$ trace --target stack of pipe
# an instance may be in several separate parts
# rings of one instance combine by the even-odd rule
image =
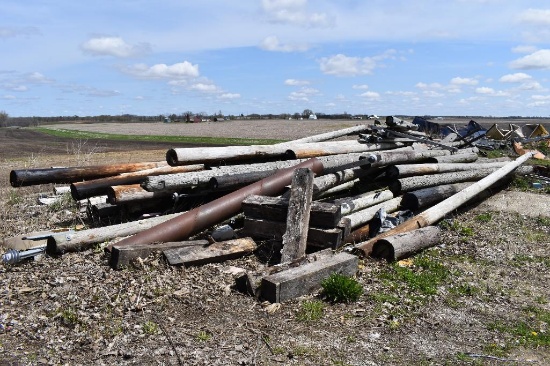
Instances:
[[[364,133],[370,131],[368,126],[363,125],[274,145],[235,146],[169,149],[166,154],[166,161],[84,167],[14,170],[10,175],[10,183],[15,187],[35,184],[56,183],[70,183],[72,197],[78,201],[100,197],[100,202],[91,204],[88,208],[89,215],[97,225],[130,220],[128,224],[113,225],[78,234],[78,239],[69,239],[61,235],[52,235],[48,241],[48,252],[53,253],[85,249],[97,243],[96,237],[109,242],[122,235],[133,235],[116,243],[119,247],[146,243],[185,240],[239,213],[243,202],[250,195],[278,196],[288,198],[290,181],[293,171],[306,166],[314,171],[313,188],[313,200],[337,205],[342,210],[338,228],[346,228],[341,244],[362,242],[369,239],[369,223],[380,210],[389,214],[405,209],[416,211],[435,204],[508,165],[508,163],[489,159],[478,159],[477,148],[448,149],[442,146],[443,142],[425,144],[417,142],[424,137],[386,139],[382,142],[368,143]],[[159,216],[146,223],[138,226],[131,221],[145,216]],[[325,140],[361,134],[360,138],[335,141]],[[522,166],[520,173],[526,174],[533,170]]]

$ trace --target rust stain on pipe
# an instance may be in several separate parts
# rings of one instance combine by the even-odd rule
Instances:
[[[53,183],[70,183],[83,180],[94,179],[147,169],[155,168],[168,165],[166,162],[146,162],[142,163],[136,163],[118,164],[81,167],[52,168],[42,169],[34,169],[12,170],[10,173],[10,184],[14,187]]]
[[[374,245],[377,241],[388,236],[394,235],[407,232],[428,226],[431,224],[422,214],[420,214],[402,223],[393,229],[379,234],[373,238],[357,245],[355,248],[356,251],[363,256],[370,256]]]
[[[275,174],[231,193],[227,195],[191,210],[163,223],[132,236],[116,243],[117,246],[128,246],[140,244],[145,244],[157,242],[166,242],[182,240],[193,234],[212,226],[232,216],[241,210],[243,200],[250,195],[274,195],[280,193],[285,187],[291,183],[294,170],[300,168],[310,168],[314,173],[318,175],[322,173],[324,168],[320,160],[314,158],[308,160],[293,167],[281,170]],[[110,245],[104,249],[110,252],[112,245]]]

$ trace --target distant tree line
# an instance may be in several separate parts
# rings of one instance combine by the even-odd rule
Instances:
[[[324,113],[320,112],[316,113],[309,109],[305,109],[303,112],[272,114],[259,114],[255,113],[244,115],[224,115],[221,110],[217,113],[211,114],[204,112],[195,113],[190,111],[178,114],[163,114],[148,116],[128,114],[116,115],[80,116],[76,115],[70,116],[62,116],[42,117],[38,116],[20,117],[11,117],[4,111],[0,111],[0,127],[17,126],[25,127],[67,122],[90,123],[102,122],[127,123],[150,122],[164,122],[167,118],[172,122],[193,122],[194,118],[198,117],[202,120],[217,121],[247,119],[264,119],[268,120],[273,119],[292,119],[297,120],[304,119],[308,119],[310,115],[315,114],[318,119],[366,119],[371,115],[367,114],[357,114],[353,115],[346,112],[340,113]],[[443,118],[447,117],[468,119],[485,118],[492,118],[501,120],[506,119],[534,119],[542,117],[528,117],[514,116],[504,117],[470,116],[438,116]],[[410,118],[411,120],[415,116],[398,115],[394,116],[405,119]],[[423,118],[435,120],[436,116],[423,115]]]

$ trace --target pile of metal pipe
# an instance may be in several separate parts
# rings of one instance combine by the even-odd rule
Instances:
[[[357,134],[368,130],[367,126],[362,125],[351,128],[273,145],[184,148],[174,148],[167,151],[165,162],[125,164],[76,168],[59,168],[15,170],[10,175],[10,182],[14,187],[34,184],[55,183],[71,183],[71,196],[76,200],[91,199],[101,196],[101,201],[88,204],[87,210],[90,219],[97,225],[135,219],[143,214],[159,214],[152,225],[133,225],[129,223],[129,228],[108,225],[93,232],[53,235],[48,241],[48,254],[85,249],[98,242],[111,241],[122,234],[134,236],[122,240],[116,245],[125,246],[187,239],[239,213],[242,201],[251,194],[288,196],[292,173],[296,168],[308,167],[314,171],[313,188],[313,199],[336,204],[341,207],[341,226],[353,230],[346,241],[363,242],[371,220],[381,208],[388,214],[405,209],[416,211],[441,202],[508,166],[509,162],[492,159],[478,159],[477,148],[448,149],[436,144],[426,145],[400,137],[390,141],[368,143],[358,140],[325,141],[332,138]],[[521,167],[515,171],[524,174],[534,171],[528,167]],[[360,245],[356,245],[362,254],[369,252]]]

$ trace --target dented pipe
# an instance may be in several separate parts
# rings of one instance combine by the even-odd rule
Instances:
[[[214,225],[232,216],[241,210],[243,200],[250,195],[254,194],[259,195],[274,195],[280,193],[285,187],[291,183],[293,175],[295,169],[302,168],[309,168],[316,174],[321,174],[323,171],[323,165],[318,159],[314,158],[289,168],[284,169],[273,175],[262,180],[233,192],[227,195],[191,210],[161,224],[118,242],[116,246],[129,246],[139,244],[146,244],[156,242],[163,242],[183,240],[187,238],[191,235]],[[110,251],[111,246],[107,246],[105,250]]]

